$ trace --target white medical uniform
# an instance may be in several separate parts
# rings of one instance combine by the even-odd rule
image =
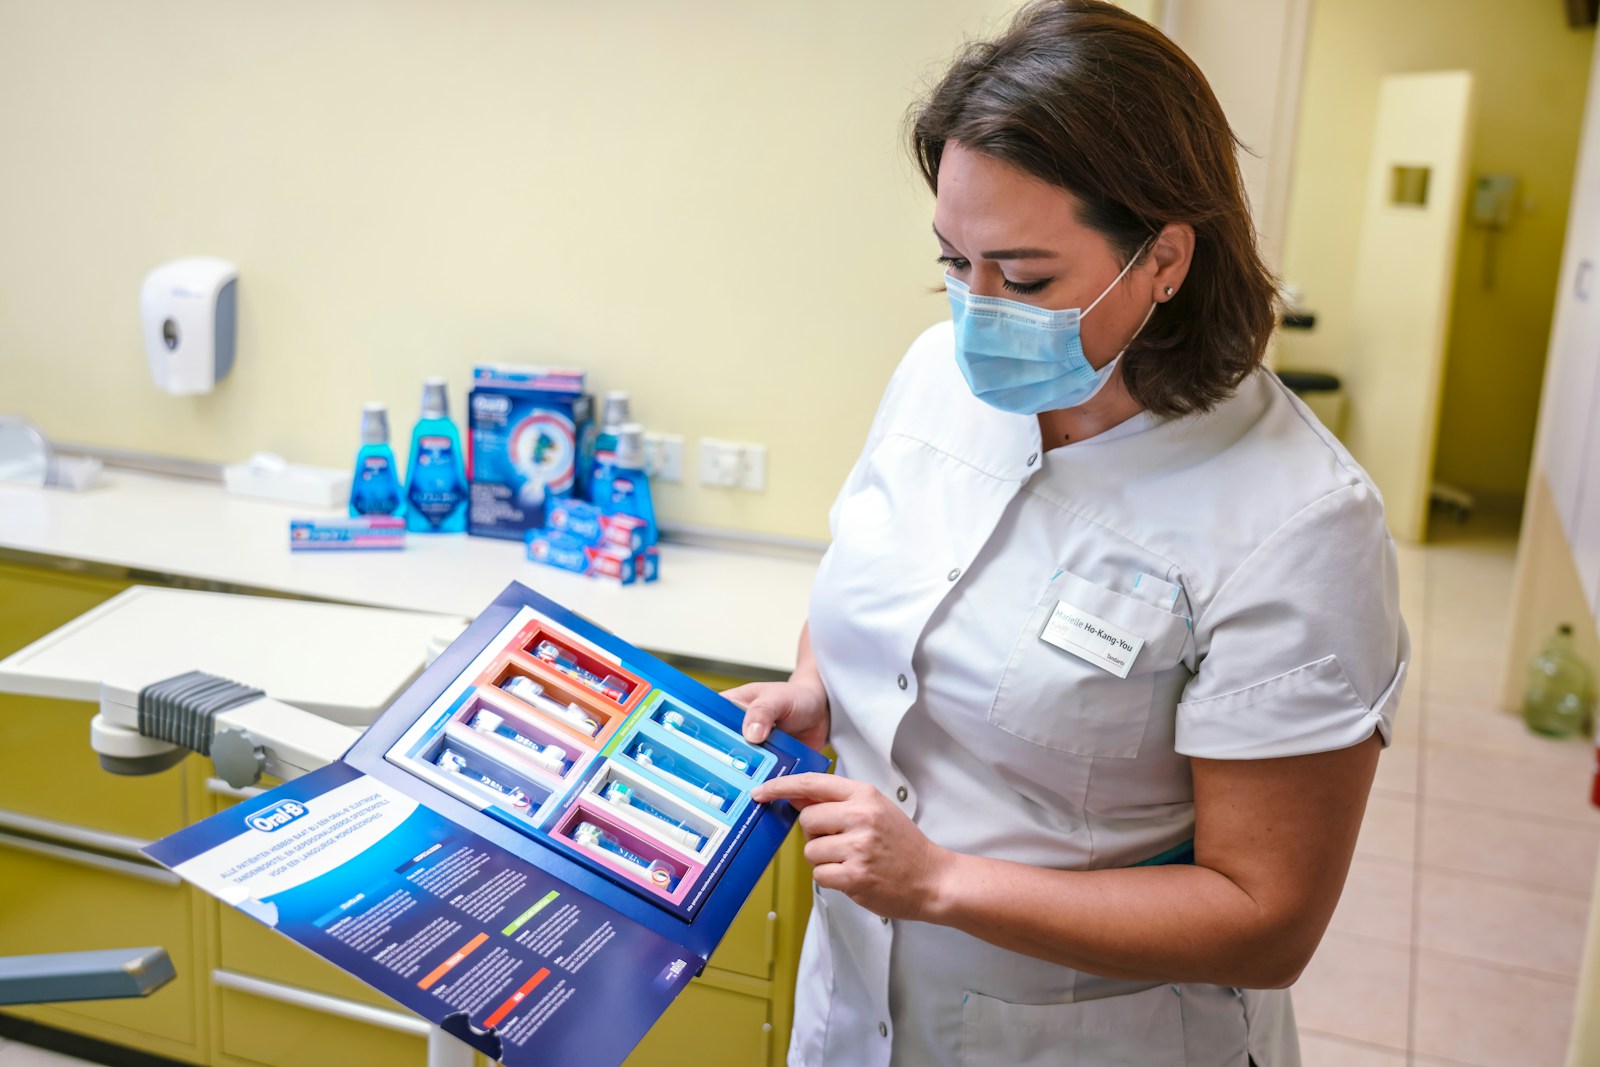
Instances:
[[[1134,866],[1194,837],[1190,757],[1255,760],[1340,749],[1380,732],[1386,746],[1410,649],[1397,604],[1396,558],[1377,493],[1364,472],[1271,373],[1258,372],[1209,414],[1165,420],[1142,413],[1098,437],[1044,452],[1036,418],[995,411],[971,395],[954,362],[948,322],[920,336],[891,380],[863,452],[829,516],[834,540],[817,576],[810,607],[811,644],[830,699],[838,773],[873,784],[896,802],[936,844],[961,852],[1068,871]],[[882,920],[836,891],[818,890],[803,952],[790,1064],[809,1067],[1103,1065],[1168,1067],[1294,1067],[1299,1061],[1288,992],[1110,980],[1008,951],[946,926]],[[1143,640],[1125,679],[1040,637],[1059,608]]]

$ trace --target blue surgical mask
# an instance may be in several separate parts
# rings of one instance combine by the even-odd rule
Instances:
[[[1087,309],[1046,310],[1014,300],[970,294],[969,287],[949,275],[945,280],[954,326],[956,360],[971,390],[982,401],[1002,411],[1028,415],[1077,406],[1092,398],[1112,376],[1121,352],[1097,371],[1083,354],[1079,323],[1123,279],[1145,250],[1144,245]]]

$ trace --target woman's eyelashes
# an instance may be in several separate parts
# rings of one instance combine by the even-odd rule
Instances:
[[[1002,277],[1002,287],[1011,292],[1021,295],[1031,295],[1043,291],[1054,279],[1048,278],[1030,282],[1018,282]],[[948,270],[957,274],[965,273],[970,267],[970,261],[960,257],[941,255],[935,260]]]

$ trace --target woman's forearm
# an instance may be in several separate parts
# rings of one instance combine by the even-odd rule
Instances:
[[[1322,930],[1296,934],[1293,925],[1270,917],[1247,893],[1222,873],[1192,864],[1091,871],[1059,871],[941,851],[936,858],[940,871],[923,917],[1007,949],[1102,976],[1135,980],[1208,983],[1253,988],[1288,986],[1298,974]]]
[[[801,685],[813,691],[820,699],[826,709],[828,698],[811,646],[809,635],[809,622],[802,626],[796,657],[796,665],[789,679],[792,683]]]
[[[950,853],[938,847],[922,916],[1012,950],[1106,976],[1159,981],[1197,981],[1255,989],[1289,986],[1310,959],[1336,907],[1356,843],[1381,744],[1378,735],[1343,750],[1264,760],[1191,760],[1195,793],[1195,864],[1086,871],[1059,871]]]

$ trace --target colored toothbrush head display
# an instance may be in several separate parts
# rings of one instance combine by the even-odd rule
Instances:
[[[597,735],[602,725],[575,703],[564,704],[548,695],[542,685],[527,676],[514,674],[501,685],[504,690],[538,710],[557,719],[590,736]]]
[[[633,789],[626,783],[614,781],[607,784],[602,791],[602,798],[617,807],[630,808],[647,816],[656,823],[655,830],[668,839],[696,850],[702,849],[708,839],[685,822],[638,798]]]
[[[694,724],[688,722],[682,714],[675,710],[668,710],[661,717],[662,725],[699,750],[740,772],[748,773],[750,765],[748,759],[711,742],[704,738]]]
[[[591,822],[585,821],[579,823],[574,832],[573,839],[584,847],[609,854],[638,869],[654,884],[667,889],[675,879],[671,867],[659,860],[649,861],[622,846],[615,837]]]
[[[626,703],[633,686],[614,675],[603,677],[583,668],[574,657],[553,642],[544,639],[535,647],[534,654],[538,659],[574,680],[620,704]]]
[[[521,812],[532,807],[529,796],[519,788],[502,783],[490,776],[478,773],[470,768],[465,757],[451,749],[445,747],[435,760],[435,765],[448,773],[456,775],[473,784],[487,789],[497,794],[511,806]]]
[[[485,709],[477,712],[469,723],[470,727],[480,733],[509,741],[519,746],[527,757],[559,775],[566,771],[566,750],[554,744],[542,744],[520,733],[504,723],[503,717],[497,713]]]
[[[652,746],[640,740],[634,747],[631,754],[637,763],[650,769],[660,776],[689,791],[720,811],[726,811],[730,798],[724,791],[724,787],[690,769],[683,767],[668,753],[661,759]]]

